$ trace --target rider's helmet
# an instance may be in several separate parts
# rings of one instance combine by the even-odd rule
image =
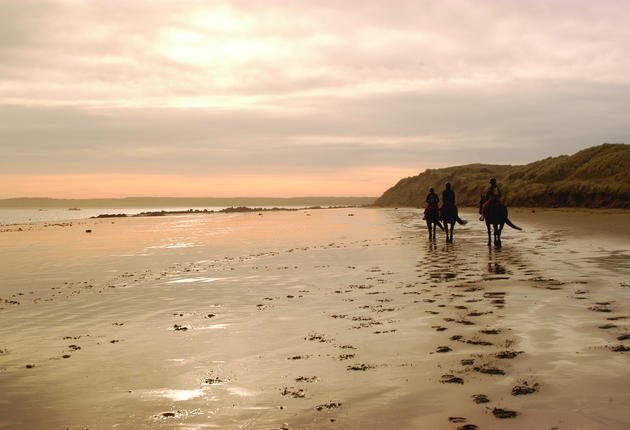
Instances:
[[[434,188],[430,188],[429,192],[430,190],[430,193],[434,193]]]
[[[490,180],[490,184],[494,185],[496,184],[496,180],[495,178],[491,178]]]
[[[451,187],[451,183],[449,182],[448,181],[445,185],[446,189],[450,189]]]

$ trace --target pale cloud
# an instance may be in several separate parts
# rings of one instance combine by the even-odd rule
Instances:
[[[518,163],[577,150],[604,142],[627,142],[630,132],[626,119],[630,116],[630,6],[624,1],[557,0],[417,1],[355,1],[265,0],[204,1],[147,0],[121,1],[101,0],[0,0],[0,144],[3,152],[0,169],[10,175],[40,174],[157,175],[201,175],[208,170],[224,178],[254,174],[271,180],[285,174],[296,185],[300,174],[322,178],[356,170],[370,183],[370,169],[392,173],[389,183],[396,183],[398,172],[468,162]],[[383,185],[372,180],[373,194],[381,194]],[[363,179],[353,175],[346,180],[356,183]]]

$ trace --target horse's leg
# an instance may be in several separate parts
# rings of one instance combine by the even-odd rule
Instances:
[[[446,242],[449,242],[449,227],[448,222],[444,221],[444,226],[446,234]]]
[[[488,246],[491,246],[492,243],[491,238],[491,224],[486,220],[487,231],[488,235]]]
[[[431,222],[428,218],[426,221],[429,234],[429,239],[432,239],[432,229]]]
[[[503,222],[498,225],[497,232],[496,246],[500,247],[502,246],[501,237],[502,230],[504,226]]]
[[[453,238],[455,223],[457,222],[453,222],[451,223],[450,236],[450,241],[451,243],[453,242]]]

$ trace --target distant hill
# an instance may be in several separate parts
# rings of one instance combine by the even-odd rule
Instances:
[[[510,206],[564,207],[589,207],[630,208],[630,145],[622,144],[603,144],[580,151],[572,156],[563,155],[556,157],[551,157],[525,165],[502,165],[474,164],[436,169],[429,169],[417,176],[404,178],[377,199],[374,205],[389,207],[404,206],[423,207],[429,188],[434,187],[440,198],[445,182],[451,182],[456,194],[457,204],[461,206],[475,206],[479,204],[480,193],[487,191],[490,176],[496,178],[504,197],[504,202]]]
[[[12,198],[0,200],[0,208],[162,208],[179,207],[186,208],[209,207],[244,206],[256,207],[265,206],[351,206],[370,205],[374,203],[376,197],[306,197],[284,198],[250,198],[246,197],[224,198],[202,198],[152,197],[130,197],[118,199],[62,199],[40,198]]]

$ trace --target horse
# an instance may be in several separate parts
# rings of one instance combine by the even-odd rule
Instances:
[[[482,213],[484,219],[487,227],[488,237],[488,246],[492,245],[491,225],[494,235],[494,245],[498,247],[502,247],[501,238],[501,233],[505,223],[506,224],[515,229],[522,230],[521,228],[515,225],[509,220],[507,207],[499,201],[490,202],[487,206],[483,206],[486,200],[483,194],[480,203],[480,213]]]
[[[440,219],[444,222],[444,226],[446,234],[446,243],[453,243],[453,235],[455,223],[464,225],[468,222],[461,219],[458,215],[458,209],[454,204],[450,203],[444,203],[440,210]]]
[[[440,222],[439,210],[437,205],[429,205],[425,210],[424,214],[428,229],[429,233],[429,239],[435,239],[436,235],[436,226],[439,226],[444,232],[444,228]]]

